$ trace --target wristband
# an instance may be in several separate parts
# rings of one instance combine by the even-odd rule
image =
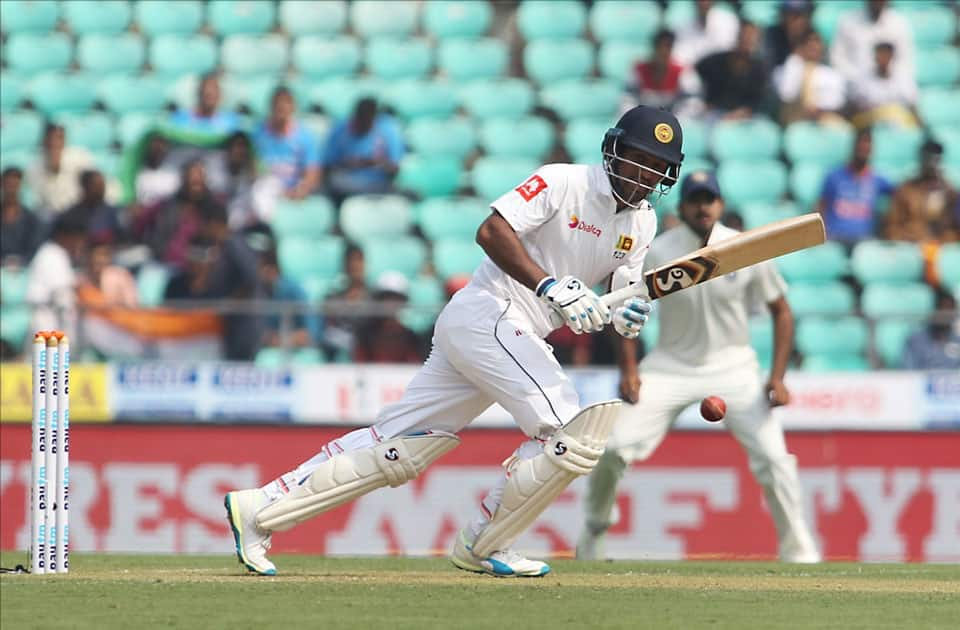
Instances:
[[[535,293],[538,298],[542,296],[552,285],[556,283],[556,279],[552,276],[548,275],[539,282],[536,287]]]

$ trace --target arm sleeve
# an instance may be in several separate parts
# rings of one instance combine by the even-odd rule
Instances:
[[[556,167],[542,167],[518,186],[492,202],[491,207],[502,215],[519,236],[531,232],[546,222],[556,213],[562,202],[565,191],[565,181]]]

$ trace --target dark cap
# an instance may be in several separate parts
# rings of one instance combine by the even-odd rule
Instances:
[[[681,199],[686,199],[691,195],[699,191],[707,191],[718,197],[722,197],[717,179],[712,171],[699,170],[686,175],[683,180],[681,186]]]
[[[812,13],[813,9],[813,6],[810,0],[782,0],[781,5],[781,10],[785,12],[798,13]]]

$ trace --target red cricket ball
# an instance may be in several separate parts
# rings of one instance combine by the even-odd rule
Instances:
[[[710,396],[702,400],[700,407],[700,412],[703,418],[710,422],[717,422],[724,418],[726,411],[726,405],[723,399],[717,396]]]

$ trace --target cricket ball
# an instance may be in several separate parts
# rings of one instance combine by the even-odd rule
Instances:
[[[722,398],[715,396],[710,396],[702,400],[700,407],[700,412],[703,418],[710,422],[718,422],[724,418],[726,411],[726,404]]]

